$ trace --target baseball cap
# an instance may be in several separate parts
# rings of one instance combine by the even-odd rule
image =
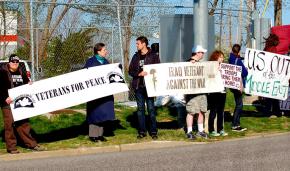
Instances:
[[[197,45],[192,48],[192,53],[202,52],[205,53],[207,52],[207,49],[204,49],[201,45]]]
[[[9,62],[14,61],[19,61],[20,60],[18,56],[14,54],[12,54],[11,56],[10,54],[9,61]]]

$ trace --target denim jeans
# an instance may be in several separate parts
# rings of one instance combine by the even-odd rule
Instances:
[[[241,94],[240,90],[232,89],[231,90],[234,95],[235,102],[236,104],[233,116],[232,125],[233,127],[238,126],[240,126],[240,118],[242,111],[243,105],[243,101],[242,92]]]
[[[137,112],[139,127],[139,133],[146,133],[146,126],[145,121],[146,123],[145,114],[145,103],[146,101],[147,110],[150,120],[150,134],[157,134],[156,114],[156,111],[154,105],[154,97],[148,97],[147,93],[146,88],[140,88],[136,90],[135,89],[135,94],[137,105]]]

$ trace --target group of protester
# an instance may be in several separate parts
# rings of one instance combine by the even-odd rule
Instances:
[[[229,134],[224,131],[223,125],[224,121],[224,110],[226,98],[226,90],[219,92],[207,94],[176,95],[178,105],[178,118],[183,118],[181,113],[186,110],[186,135],[188,139],[193,140],[197,137],[208,138],[208,134],[204,130],[204,116],[208,109],[210,110],[208,124],[209,136],[226,136]],[[147,131],[153,140],[158,139],[158,134],[156,116],[156,110],[154,104],[154,97],[148,97],[144,78],[147,74],[143,69],[144,65],[160,63],[158,52],[153,50],[148,47],[148,39],[142,35],[136,39],[137,52],[134,55],[130,63],[129,70],[129,74],[132,78],[131,86],[134,91],[137,104],[138,132],[137,138],[141,139],[147,136]],[[0,102],[4,120],[5,138],[7,152],[13,154],[19,153],[16,147],[17,143],[15,130],[27,148],[36,151],[44,150],[30,134],[30,126],[27,119],[15,122],[13,120],[10,105],[14,100],[8,94],[8,89],[26,84],[30,84],[31,82],[26,73],[21,70],[19,66],[19,57],[14,54],[9,57],[9,62],[0,71]],[[104,131],[104,122],[115,119],[114,104],[114,97],[112,95],[97,99],[87,103],[87,122],[89,126],[89,139],[94,142],[102,141],[106,141],[103,135]],[[84,68],[110,64],[106,58],[108,52],[104,43],[97,43],[94,47],[94,55],[87,60]],[[232,125],[232,131],[244,131],[247,129],[240,126],[240,117],[242,112],[243,104],[242,96],[243,88],[239,90],[231,89],[231,91],[234,95],[236,105],[233,116]],[[245,86],[245,79],[248,73],[240,57],[241,45],[235,44],[232,49],[229,59],[229,64],[237,65],[242,67],[242,87]],[[207,51],[202,46],[198,45],[192,48],[192,55],[187,61],[192,63],[199,62]],[[217,61],[220,63],[224,62],[224,55],[222,51],[216,50],[210,56],[210,61]],[[145,102],[149,116],[149,132],[147,129],[145,117]],[[266,51],[275,52],[272,45],[268,46],[266,42]],[[194,134],[193,126],[195,118],[197,116],[197,129]],[[214,130],[214,120],[217,116],[217,130]],[[275,105],[274,101],[268,103]],[[179,125],[184,125],[181,121]],[[272,38],[268,40],[273,42]]]
[[[208,124],[209,128],[209,132],[210,136],[227,136],[228,134],[223,130],[224,111],[226,96],[225,90],[224,92],[210,93],[209,95],[205,94],[192,94],[184,96],[185,101],[177,100],[178,105],[177,108],[179,112],[178,116],[181,118],[183,106],[186,110],[186,131],[187,138],[193,140],[197,137],[208,138],[208,134],[204,130],[204,122],[205,114],[209,108],[210,111]],[[137,138],[143,138],[147,136],[147,132],[145,124],[145,101],[146,103],[147,109],[150,120],[148,133],[154,140],[158,138],[156,124],[156,111],[154,107],[154,97],[148,97],[144,80],[144,76],[148,75],[143,69],[143,65],[160,63],[159,56],[148,48],[148,41],[146,37],[141,36],[136,39],[136,42],[138,51],[132,58],[129,68],[129,75],[133,77],[132,84],[133,90],[134,88],[137,105],[137,114],[139,126]],[[247,129],[240,126],[240,117],[243,105],[242,96],[242,90],[236,90],[232,89],[235,99],[236,104],[232,124],[232,131],[244,131]],[[229,63],[235,65],[242,66],[242,72],[243,86],[245,83],[245,79],[247,75],[247,70],[243,64],[240,57],[240,45],[235,44],[230,55]],[[192,56],[187,61],[192,63],[199,62],[207,51],[202,46],[198,45],[192,48]],[[210,55],[210,61],[217,61],[221,64],[224,60],[224,56],[223,52],[216,50]],[[193,127],[195,115],[197,118],[197,130],[194,134]],[[214,130],[214,120],[217,115],[217,131]]]

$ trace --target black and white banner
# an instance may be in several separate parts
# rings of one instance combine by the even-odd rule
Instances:
[[[211,61],[207,62],[198,62],[193,64],[190,62],[168,63],[147,65],[144,65],[144,70],[149,74],[144,77],[146,85],[147,92],[149,97],[165,95],[186,94],[194,94],[216,92],[220,92],[224,90],[224,86],[219,69],[218,70],[219,65],[217,61]]]
[[[128,91],[128,87],[124,79],[121,69],[119,68],[119,64],[108,64],[110,65],[105,65],[88,68],[58,76],[35,82],[31,85],[26,84],[9,90],[9,96],[13,99],[13,103],[10,105],[12,110],[14,121],[16,121],[28,118],[49,112],[73,106],[93,100],[99,98],[118,93]]]

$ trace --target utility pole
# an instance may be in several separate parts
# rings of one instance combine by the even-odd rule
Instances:
[[[208,0],[193,0],[194,7],[193,11],[194,15],[194,23],[193,27],[194,37],[194,43],[193,41],[194,46],[197,45],[201,45],[205,48],[207,49],[209,48],[208,45],[208,19],[209,21],[208,14]],[[202,59],[208,61],[208,53],[206,53],[204,59]]]
[[[222,38],[222,34],[223,28],[222,30],[223,26],[223,8],[224,0],[222,0],[221,3],[221,7],[220,22],[220,32],[219,47],[220,51],[221,50]]]
[[[32,70],[31,71],[32,81],[35,81],[35,67],[34,52],[34,41],[33,26],[33,2],[34,1],[30,0],[30,35],[31,49],[30,47],[31,53],[31,58],[32,68],[31,68]]]
[[[240,4],[239,19],[238,23],[237,36],[237,42],[235,43],[241,44],[242,42],[242,30],[243,16],[243,10],[242,12],[243,6],[243,0],[240,0]]]

